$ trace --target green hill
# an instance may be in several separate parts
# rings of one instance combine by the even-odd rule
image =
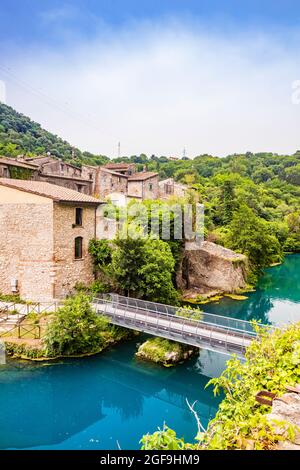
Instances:
[[[41,125],[33,121],[28,117],[16,111],[12,108],[0,102],[0,155],[14,157],[20,154],[25,154],[29,156],[44,154],[48,152],[66,161],[71,161],[78,164],[82,163],[101,164],[108,159],[106,157],[93,155],[88,152],[82,152],[78,149],[73,147],[66,141],[42,128]]]

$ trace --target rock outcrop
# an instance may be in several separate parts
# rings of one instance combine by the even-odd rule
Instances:
[[[271,423],[274,422],[286,422],[290,424],[295,427],[295,434],[292,439],[289,437],[287,431],[283,425],[282,430],[278,430],[279,434],[280,434],[287,439],[279,442],[276,447],[276,450],[300,450],[300,434],[299,430],[300,426],[300,386],[297,386],[299,393],[287,393],[278,399],[274,399],[272,407],[272,412],[268,415],[268,419]]]
[[[137,358],[148,361],[163,365],[163,366],[167,367],[184,362],[191,357],[199,352],[198,348],[157,337],[151,338],[139,346],[139,348],[136,354]]]
[[[247,257],[241,254],[236,253],[233,251],[211,242],[205,241],[199,246],[190,244],[186,246],[177,275],[177,285],[184,293],[184,297],[194,297],[198,295],[205,296],[209,296],[221,293],[232,293],[246,287],[247,265]]]

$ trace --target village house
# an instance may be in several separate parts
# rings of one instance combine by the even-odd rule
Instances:
[[[135,198],[139,200],[150,199],[156,199],[159,197],[158,174],[153,172],[136,172],[135,164],[122,162],[124,163],[109,163],[99,167],[83,166],[82,171],[85,176],[91,174],[94,182],[94,194],[105,200],[110,200],[117,205],[122,206],[126,205],[129,199]]]
[[[141,173],[136,173],[128,178],[128,197],[142,200],[149,199],[158,199],[159,195],[159,189],[158,174],[153,172],[139,172]]]
[[[93,194],[93,181],[89,178],[85,179],[82,175],[82,169],[52,156],[44,156],[32,158],[25,158],[21,156],[20,157],[14,158],[0,157],[0,178],[3,177],[15,179],[21,179],[41,181],[47,182],[87,194]]]
[[[173,196],[177,197],[178,198],[182,198],[186,196],[188,187],[186,185],[176,182],[173,178],[169,178],[159,182],[159,198],[162,199],[167,199]]]
[[[64,297],[72,292],[77,282],[88,284],[94,280],[92,260],[88,252],[89,241],[96,236],[97,210],[101,203],[99,199],[63,187],[40,181],[29,181],[0,178],[0,290],[6,294],[17,293],[24,299],[47,302]]]
[[[26,162],[22,162],[15,159],[2,157],[0,159],[0,177],[9,178],[17,178],[22,177],[26,179],[38,179],[38,168],[34,165]]]
[[[126,205],[129,199],[135,198],[139,200],[150,199],[157,199],[159,196],[158,174],[153,172],[136,172],[136,166],[132,163],[108,163],[102,166],[98,166],[84,165],[80,168],[50,155],[31,158],[18,157],[17,159],[0,157],[0,177],[27,180],[33,180],[46,182],[77,191],[86,194],[95,196],[105,200],[110,200],[117,205],[122,206]]]
[[[51,156],[40,156],[42,157],[26,158],[25,161],[38,167],[38,180],[47,182],[68,188],[89,195],[93,194],[93,182],[91,178],[85,178],[82,174],[81,168]]]

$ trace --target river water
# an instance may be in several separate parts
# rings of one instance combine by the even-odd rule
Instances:
[[[139,440],[143,434],[154,431],[165,422],[188,441],[193,439],[197,431],[195,421],[186,404],[186,398],[191,402],[197,400],[197,410],[204,426],[215,415],[220,398],[214,398],[211,387],[205,390],[205,385],[211,377],[219,375],[225,367],[227,356],[202,350],[199,355],[182,365],[168,369],[136,360],[134,354],[139,342],[143,339],[139,338],[130,342],[119,345],[98,356],[81,359],[72,359],[46,364],[38,364],[10,360],[5,364],[0,365],[0,449],[118,449],[136,449],[140,447]],[[254,318],[265,323],[283,323],[300,320],[300,255],[287,256],[284,265],[268,269],[260,281],[257,290],[244,301],[223,300],[218,304],[205,305],[205,311],[249,320]]]

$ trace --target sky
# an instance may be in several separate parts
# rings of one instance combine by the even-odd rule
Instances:
[[[300,146],[300,2],[293,0],[101,0],[0,0],[0,99],[82,150],[113,157],[117,156],[119,141],[122,155],[135,155],[141,153],[181,157],[184,147],[189,158],[204,153],[221,156],[233,153],[268,151],[280,153],[294,153]]]

